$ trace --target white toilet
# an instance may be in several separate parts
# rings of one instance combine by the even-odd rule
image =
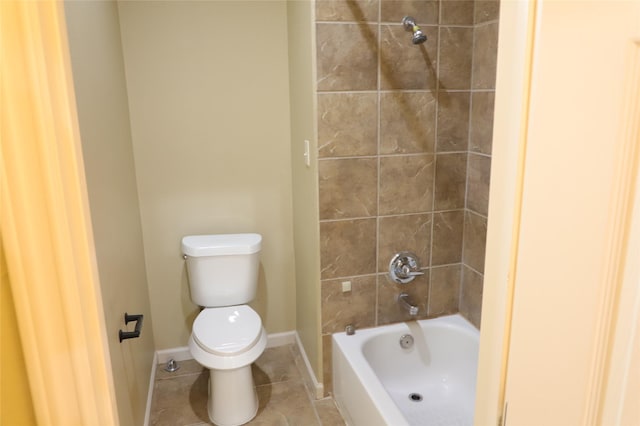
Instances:
[[[195,360],[210,370],[208,409],[210,420],[217,425],[223,426],[240,425],[248,422],[255,417],[259,406],[250,366],[263,352],[266,346],[267,337],[259,315],[246,304],[254,298],[256,293],[260,251],[262,237],[258,234],[228,234],[224,235],[205,235],[187,236],[182,239],[182,248],[186,261],[192,301],[204,308],[195,319],[189,341],[189,349]]]

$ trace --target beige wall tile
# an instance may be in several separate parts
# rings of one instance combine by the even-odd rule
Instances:
[[[316,0],[316,21],[353,21],[357,22],[366,21],[378,21],[378,0]]]
[[[474,92],[472,95],[472,102],[470,128],[469,149],[471,151],[486,154],[491,154],[493,130],[494,106],[495,92],[491,91],[487,92]]]
[[[446,210],[461,209],[465,207],[465,195],[467,175],[467,153],[456,153],[452,154],[436,154],[435,194],[434,210]]]
[[[498,22],[488,24],[479,26],[475,28],[474,38],[475,38],[473,53],[473,62],[472,85],[473,89],[495,89],[497,53],[498,29]]]
[[[421,26],[430,24],[433,25],[438,24],[438,1],[420,0],[381,0],[381,22],[385,22],[400,23],[404,16],[411,16],[415,18],[418,25]]]
[[[426,318],[427,314],[429,279],[429,269],[424,269],[425,275],[419,276],[411,282],[406,284],[398,284],[390,280],[387,274],[378,274],[378,300],[377,325],[381,325],[418,319]],[[417,316],[411,316],[397,301],[398,295],[403,292],[408,293],[415,304],[420,308]]]
[[[317,58],[317,90],[322,91],[373,90],[377,88],[377,50],[378,41],[376,25],[368,24],[334,24],[317,23],[316,28]]]
[[[350,277],[334,280],[326,280],[321,282],[322,324],[322,333],[332,333],[344,331],[347,325],[353,325],[357,329],[375,326],[376,286],[376,274],[362,277]],[[345,280],[351,282],[351,291],[342,292],[342,284]]]
[[[467,193],[467,208],[480,214],[486,216],[488,213],[488,205],[490,181],[490,177],[491,157],[472,153],[469,153]]]
[[[419,265],[426,268],[429,264],[430,258],[431,236],[431,214],[417,214],[413,215],[389,216],[379,218],[378,252],[378,268],[379,272],[388,272],[391,259],[397,252],[408,251],[413,252],[418,257]]]
[[[439,316],[458,312],[458,307],[460,294],[461,276],[461,265],[457,264],[431,268],[430,292],[429,294],[428,313],[429,317]]]
[[[434,151],[435,141],[435,123],[436,101],[433,94],[429,92],[393,92],[381,94],[380,131],[381,136],[380,147],[381,154],[407,153],[430,153]]]
[[[321,278],[326,279],[371,274],[376,272],[376,219],[360,219],[358,220],[349,220],[325,222],[320,223]]]
[[[487,225],[487,221],[486,217],[481,216],[469,211],[465,212],[463,258],[463,263],[481,273],[484,273],[485,248],[486,244]]]
[[[317,96],[318,122],[318,154],[320,158],[330,157],[376,155],[378,150],[378,96],[374,93],[322,93]]]
[[[474,22],[474,1],[458,0],[443,0],[441,3],[441,25],[472,25]]]
[[[380,29],[381,33],[381,62],[380,66],[381,74],[380,81],[381,89],[402,89],[406,90],[421,89],[434,89],[437,84],[437,50],[438,42],[437,27],[426,26],[421,27],[428,39],[424,44],[414,46],[411,41],[411,33],[406,31],[402,25],[382,25]]]
[[[499,14],[500,2],[497,0],[475,0],[475,23],[477,24],[495,20],[499,19]]]
[[[432,211],[433,193],[434,161],[434,156],[429,154],[415,155],[384,157],[380,158],[379,214],[384,215],[427,212]]]
[[[466,151],[468,146],[469,128],[470,92],[452,92],[440,91],[438,95],[437,132],[437,152],[460,151]]]
[[[462,272],[462,284],[460,300],[460,313],[468,319],[473,324],[480,329],[482,304],[483,284],[483,276],[466,267],[463,267]]]
[[[319,198],[320,220],[373,216],[377,215],[377,193],[378,169],[377,158],[351,158],[347,159],[331,159],[318,161],[319,187]]]
[[[380,325],[413,319],[397,305],[397,294],[407,290],[421,305],[420,316],[436,316],[456,312],[461,302],[463,255],[473,269],[484,261],[484,238],[472,220],[486,216],[491,147],[497,28],[497,11],[495,2],[466,0],[418,1],[380,0],[380,26],[365,24],[317,24],[319,91],[368,91],[364,93],[319,93],[318,100],[319,167],[321,210],[321,251],[322,264],[323,292],[323,337],[325,356],[330,356],[330,330],[344,329],[343,309],[348,312],[352,305],[374,300],[376,324]],[[350,22],[376,22],[371,2],[320,1],[316,8],[318,20]],[[388,277],[388,263],[394,253],[403,250],[415,251],[429,274],[405,286],[391,283]],[[362,184],[362,177],[371,175],[371,168],[356,162],[326,163],[328,157],[352,157],[371,156],[367,160],[378,162],[377,210],[362,199],[373,192]],[[372,264],[378,271],[375,297],[362,285],[350,295],[341,293],[341,277],[365,275],[370,278]],[[416,46],[411,43],[411,34],[399,24],[405,15],[412,15],[428,37],[427,43]],[[380,55],[375,85],[367,70],[374,61],[357,49]],[[465,208],[480,212],[465,223]],[[325,360],[325,379],[330,380],[330,362]],[[481,298],[466,308],[479,309]],[[372,262],[369,243],[377,253]],[[467,303],[478,294],[472,292],[467,295]],[[348,69],[350,60],[357,62],[353,70]],[[473,310],[472,316],[479,319],[479,312]],[[354,219],[333,221],[347,216]],[[358,258],[348,253],[360,252]],[[356,219],[369,215],[372,219]],[[371,143],[377,137],[380,144]]]
[[[440,27],[439,37],[440,41],[439,64],[438,78],[439,78],[440,87],[449,90],[465,90],[470,88],[471,83],[473,36],[473,28],[451,27]]]
[[[434,213],[434,219],[432,253],[431,265],[434,266],[461,263],[462,253],[463,227],[464,215],[462,210],[445,212]]]

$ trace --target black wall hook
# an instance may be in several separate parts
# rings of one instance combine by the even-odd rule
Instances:
[[[132,332],[119,330],[119,338],[120,342],[126,339],[135,338],[139,337],[141,333],[142,324],[143,320],[143,314],[131,315],[125,313],[124,318],[126,324],[133,321],[136,321],[135,329]]]

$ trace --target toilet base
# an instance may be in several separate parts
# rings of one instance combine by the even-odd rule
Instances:
[[[254,418],[257,413],[259,404],[254,384],[251,368],[251,363],[249,365],[235,369],[229,370],[223,370],[209,369],[210,373],[208,403],[208,412],[210,420],[215,424],[219,426],[235,426],[245,424]]]

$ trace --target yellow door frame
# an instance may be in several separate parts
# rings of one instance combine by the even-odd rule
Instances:
[[[38,425],[117,425],[118,421],[88,202],[62,2],[44,1],[0,1],[1,82],[0,211],[1,233],[34,407]]]

